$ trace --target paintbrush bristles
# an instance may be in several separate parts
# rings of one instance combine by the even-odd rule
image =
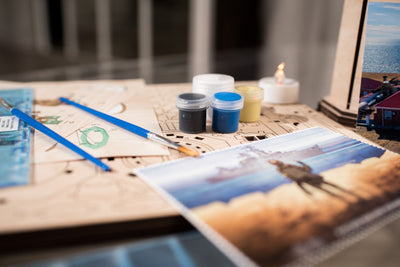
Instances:
[[[13,107],[6,101],[0,97],[0,105],[6,108],[11,111],[11,110]]]
[[[192,150],[188,148],[180,146],[181,147],[176,148],[180,151],[184,153],[189,156],[195,157],[199,156],[199,152],[198,151]]]

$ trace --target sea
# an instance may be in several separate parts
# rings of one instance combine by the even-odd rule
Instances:
[[[282,185],[294,182],[280,173],[275,166],[269,163],[269,159],[278,159],[285,163],[300,165],[299,160],[310,167],[313,173],[317,174],[349,164],[357,164],[368,158],[375,157],[379,158],[385,150],[328,130],[317,127],[281,136],[205,154],[197,158],[188,158],[171,162],[157,166],[151,166],[138,170],[138,175],[161,188],[187,208],[194,208],[218,201],[227,203],[237,197],[257,192],[266,193]],[[318,153],[310,153],[311,148],[316,151],[314,146],[318,146]],[[215,180],[216,176],[219,180]]]
[[[363,60],[363,72],[382,73],[400,73],[400,44],[366,44],[365,48]]]
[[[260,171],[231,179],[218,183],[212,183],[205,181],[192,186],[179,188],[174,190],[169,190],[169,193],[188,208],[193,208],[211,203],[217,201],[228,203],[233,198],[255,192],[267,192],[284,184],[292,183],[292,181],[284,177],[274,168],[269,168]],[[342,166],[349,163],[359,163],[364,160],[373,157],[380,157],[384,152],[384,150],[344,136],[340,136],[320,146],[324,153],[301,161],[311,167],[313,172],[317,174],[330,169]]]

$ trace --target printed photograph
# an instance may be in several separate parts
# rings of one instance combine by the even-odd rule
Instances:
[[[196,227],[199,221],[211,228],[256,264],[260,266],[277,266],[303,259],[318,252],[341,239],[348,238],[364,226],[375,222],[377,212],[383,219],[385,213],[392,214],[400,205],[398,198],[400,191],[400,155],[362,142],[331,131],[318,127],[201,155],[197,158],[187,158],[160,165],[143,168],[135,171],[141,178],[166,195]],[[216,238],[206,229],[198,228],[211,240]]]
[[[363,59],[362,78],[360,92],[359,106],[357,124],[357,132],[380,145],[388,149],[400,153],[400,22],[398,18],[400,15],[400,3],[374,2],[369,2],[367,12],[367,17],[364,54]]]

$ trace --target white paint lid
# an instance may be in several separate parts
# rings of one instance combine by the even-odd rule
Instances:
[[[193,77],[193,87],[192,91],[195,92],[204,93],[209,96],[212,96],[215,92],[224,91],[233,91],[234,87],[234,78],[231,76],[223,74],[200,74],[202,75],[197,75]]]

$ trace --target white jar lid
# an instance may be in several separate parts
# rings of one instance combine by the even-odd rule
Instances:
[[[206,93],[211,96],[214,93],[220,91],[233,91],[234,87],[234,78],[231,76],[223,74],[200,74],[202,75],[197,75],[193,77],[193,91],[195,92],[199,92]]]

